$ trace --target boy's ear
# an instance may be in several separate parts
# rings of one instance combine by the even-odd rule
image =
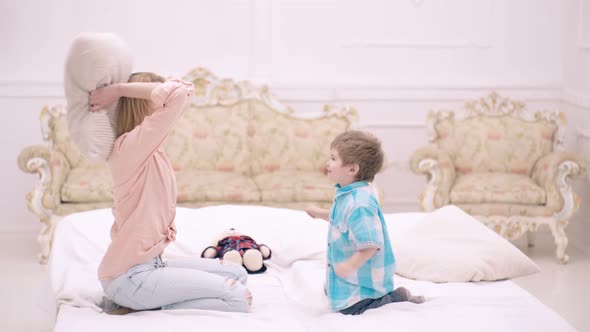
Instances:
[[[360,169],[360,166],[358,164],[354,164],[350,166],[349,171],[349,175],[356,177]]]

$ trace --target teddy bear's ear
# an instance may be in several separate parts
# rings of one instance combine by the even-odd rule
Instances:
[[[210,246],[206,248],[205,248],[202,253],[201,256],[203,258],[216,258],[218,251],[216,247]]]
[[[270,248],[267,245],[261,244],[259,245],[259,249],[261,253],[264,260],[269,259],[271,258],[272,252]]]

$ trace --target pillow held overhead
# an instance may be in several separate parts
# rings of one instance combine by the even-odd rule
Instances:
[[[131,51],[124,41],[115,35],[108,33],[85,33],[77,36],[71,44],[65,63],[64,87],[67,104],[67,122],[71,139],[85,157],[95,161],[108,159],[111,152],[116,135],[116,103],[103,110],[96,112],[89,112],[88,93],[99,87],[116,83],[127,82],[132,70],[132,59]]]

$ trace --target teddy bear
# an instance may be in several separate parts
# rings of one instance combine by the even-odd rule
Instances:
[[[236,263],[244,266],[248,273],[252,274],[261,273],[267,269],[262,261],[270,258],[272,253],[270,248],[263,244],[259,244],[249,236],[237,231],[233,227],[220,235],[213,245],[206,248],[202,252],[201,257],[206,258],[218,258]]]

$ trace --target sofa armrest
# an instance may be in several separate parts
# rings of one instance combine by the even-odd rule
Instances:
[[[35,173],[39,174],[39,179],[32,190],[27,197],[27,202],[29,209],[43,220],[47,220],[52,215],[51,211],[61,204],[61,189],[71,169],[67,160],[61,152],[51,150],[44,146],[37,145],[27,147],[21,151],[18,157],[18,164],[20,169],[27,173]]]
[[[555,213],[560,215],[558,220],[567,220],[577,209],[579,205],[579,197],[572,191],[571,184],[565,179],[583,175],[586,170],[586,166],[585,161],[574,153],[562,151],[554,151],[538,160],[533,168],[532,177],[534,181],[546,191],[546,206],[550,207]]]
[[[426,174],[428,182],[425,190],[421,193],[419,198],[422,208],[426,211],[432,211],[449,203],[450,192],[455,181],[456,175],[454,164],[447,152],[431,145],[421,148],[414,152],[410,159],[410,169],[417,174]]]

